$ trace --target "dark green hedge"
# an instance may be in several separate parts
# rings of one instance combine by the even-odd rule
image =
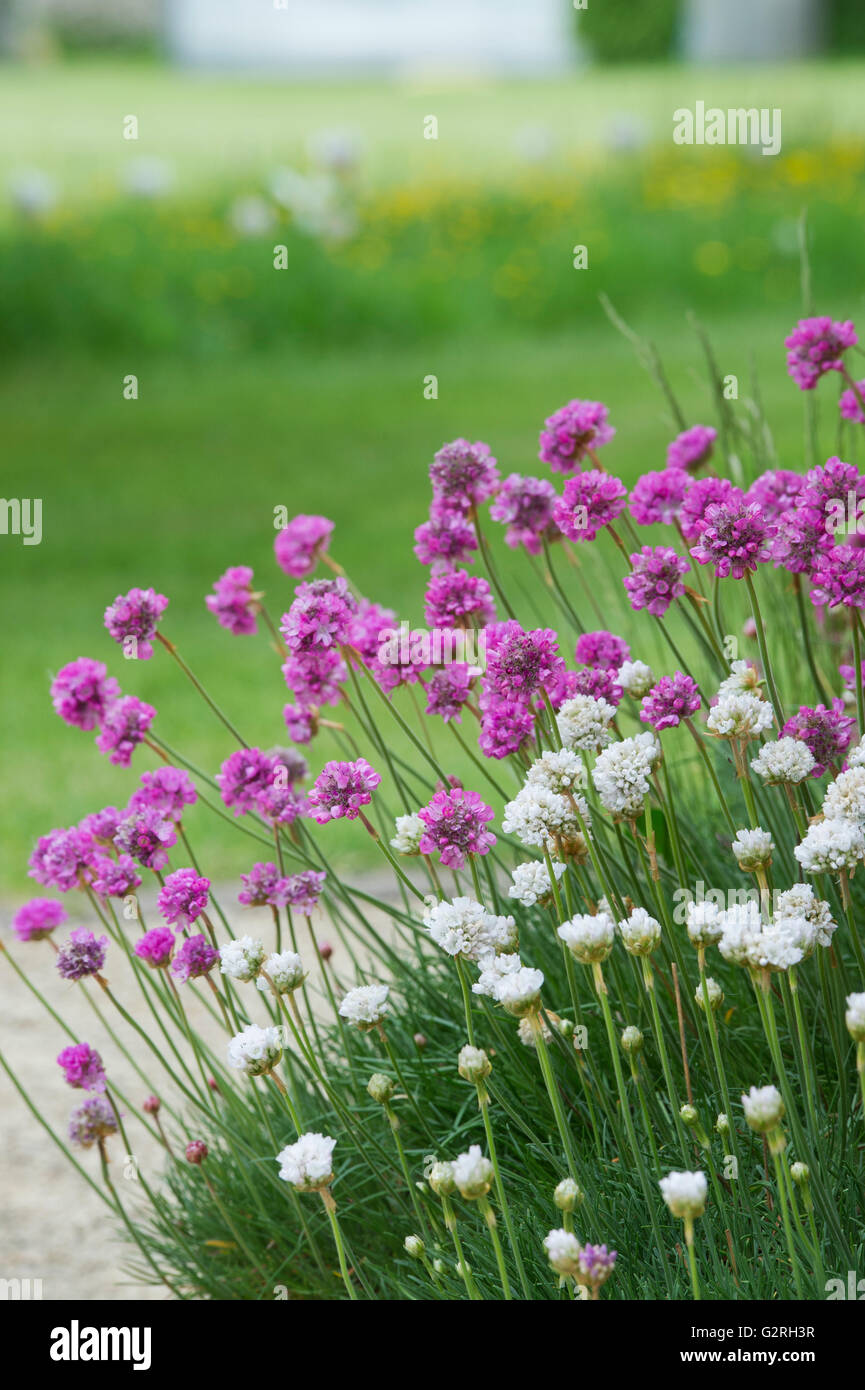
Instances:
[[[680,0],[589,0],[588,9],[575,11],[579,36],[587,45],[596,59],[607,63],[660,60],[668,57],[672,51],[676,22],[680,7]]]

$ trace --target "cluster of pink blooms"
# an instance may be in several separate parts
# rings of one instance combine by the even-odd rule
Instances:
[[[775,526],[766,520],[759,505],[743,501],[734,503],[713,503],[708,506],[699,525],[699,540],[691,549],[691,555],[702,564],[713,564],[715,577],[740,579],[756,570],[758,565],[771,559],[770,542],[775,533]]]
[[[555,505],[554,519],[561,532],[571,541],[592,542],[602,529],[612,524],[625,508],[628,494],[622,481],[597,469],[591,469],[567,480],[564,492]]]
[[[843,367],[843,353],[859,341],[852,321],[836,322],[826,315],[800,320],[793,331],[786,339],[788,372],[801,390],[812,390],[824,374],[831,370],[841,371]]]
[[[58,1065],[63,1069],[65,1082],[73,1088],[100,1093],[105,1089],[105,1070],[100,1054],[86,1043],[81,1043],[65,1047],[56,1058]]]
[[[203,933],[185,939],[171,963],[171,972],[183,983],[207,975],[219,959],[219,952],[207,940]]]
[[[686,588],[680,576],[691,569],[688,561],[670,547],[661,546],[657,547],[643,546],[639,552],[630,554],[631,572],[623,577],[623,584],[628,594],[632,608],[638,611],[644,609],[653,616],[662,618],[672,602],[684,594]]]
[[[242,888],[238,896],[238,901],[245,906],[265,906],[278,907],[286,905],[291,890],[289,879],[281,873],[273,863],[256,863],[249,872],[241,875]]]
[[[363,757],[351,761],[330,761],[324,766],[308,795],[313,817],[320,825],[339,818],[355,819],[361,812],[363,806],[369,804],[372,798],[372,793],[381,781],[381,777]]]
[[[152,639],[156,634],[160,618],[170,602],[164,595],[157,594],[153,588],[144,589],[133,588],[125,595],[120,595],[106,609],[104,618],[105,626],[114,640],[121,645],[134,642],[134,655],[141,660],[149,660],[153,653]]]
[[[672,677],[662,677],[642,700],[640,710],[640,719],[659,732],[667,728],[675,727],[700,709],[701,699],[695,682],[691,677],[677,671]]]
[[[168,965],[175,947],[175,936],[169,927],[158,926],[148,931],[134,942],[133,949],[135,954],[153,968],[160,968]]]
[[[581,634],[576,644],[575,655],[577,662],[597,670],[618,672],[625,661],[630,660],[631,652],[629,644],[622,638],[607,630],[599,630]]]
[[[556,472],[568,474],[575,471],[586,457],[592,459],[597,449],[609,442],[614,437],[615,429],[608,424],[608,409],[603,403],[574,399],[549,416],[540,435],[539,458]]]
[[[168,849],[178,842],[175,822],[156,807],[146,806],[127,815],[118,827],[114,842],[121,854],[128,854],[138,865],[155,870],[162,870],[168,863]]]
[[[650,472],[642,475],[630,494],[629,505],[630,514],[638,525],[664,524],[671,525],[677,520],[683,501],[692,481],[688,473],[681,467],[669,467],[662,471]]]
[[[803,706],[784,725],[781,731],[781,737],[791,737],[806,743],[816,761],[810,773],[810,777],[821,777],[829,767],[837,772],[852,741],[855,728],[855,718],[844,714],[844,701],[839,697],[834,697],[831,710],[821,703],[814,708]]]
[[[718,433],[714,428],[701,425],[695,425],[679,434],[668,446],[666,459],[668,468],[674,468],[691,472],[698,470],[711,456]]]
[[[442,668],[434,673],[426,684],[427,703],[425,713],[442,717],[445,723],[453,720],[457,723],[462,723],[462,709],[469,701],[476,669],[465,663],[456,662]]]
[[[416,528],[414,552],[421,564],[431,566],[435,569],[445,569],[470,561],[478,546],[475,528],[463,513],[432,504],[430,519]]]
[[[96,743],[100,752],[107,753],[111,762],[119,766],[129,766],[134,750],[144,739],[156,714],[155,708],[130,694],[114,700],[106,711]]]
[[[303,578],[313,572],[322,556],[327,550],[334,523],[323,516],[298,514],[275,537],[274,548],[277,564],[288,575],[295,578]]]
[[[499,482],[497,463],[487,444],[480,441],[471,443],[461,437],[437,450],[429,469],[429,475],[433,491],[433,505],[453,511],[465,513],[489,499],[495,492]]]
[[[523,546],[533,555],[539,554],[544,540],[553,541],[560,534],[553,518],[557,494],[550,480],[512,473],[504,480],[490,507],[491,519],[506,524],[505,543],[513,549]]]
[[[439,790],[418,814],[425,827],[419,842],[420,854],[430,854],[438,850],[442,864],[454,869],[464,868],[466,853],[487,854],[496,842],[496,836],[485,827],[494,817],[495,813],[476,792],[457,787],[449,791]]]
[[[146,771],[141,774],[139,787],[129,800],[129,810],[133,811],[151,807],[160,811],[166,817],[180,823],[186,806],[194,805],[197,799],[197,792],[191,779],[185,771],[172,766],[164,766],[152,771]]]
[[[158,897],[158,907],[163,917],[169,924],[184,928],[191,926],[202,913],[206,912],[209,901],[210,880],[198,873],[194,868],[178,868],[166,876]]]
[[[288,611],[283,617],[280,627],[290,652],[297,657],[318,649],[334,650],[349,640],[352,620],[357,610],[357,603],[349,590],[345,579],[340,576],[333,579],[316,580],[300,583],[295,592],[295,597]]]
[[[63,978],[76,981],[99,972],[104,965],[107,946],[107,937],[97,938],[93,932],[82,927],[71,930],[68,940],[59,949],[56,958],[56,964],[58,971]]]
[[[64,666],[57,674],[52,683],[50,693],[56,713],[69,725],[89,731],[100,725],[111,702],[121,693],[117,681],[108,675],[104,663],[82,657]]]
[[[68,919],[66,909],[59,900],[47,898],[35,898],[22,905],[12,919],[12,928],[17,938],[23,942],[47,938],[59,926]]]
[[[234,635],[249,635],[257,633],[257,600],[252,591],[253,570],[247,566],[235,566],[229,568],[214,584],[214,593],[205,597],[205,605],[216,617],[220,625]]]
[[[525,631],[514,619],[498,625],[494,640],[488,647],[485,692],[506,700],[526,702],[537,692],[556,680],[564,667],[564,661],[558,653],[558,635],[551,629],[536,629]]]
[[[431,627],[452,629],[484,626],[495,620],[495,606],[488,581],[481,576],[470,575],[467,571],[459,569],[432,575],[426,590],[424,611],[426,621]]]

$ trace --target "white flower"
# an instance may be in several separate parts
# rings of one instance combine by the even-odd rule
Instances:
[[[803,952],[794,939],[787,920],[773,924],[764,924],[758,903],[749,901],[734,905],[722,914],[723,932],[718,944],[722,956],[731,962],[754,969],[786,970],[803,960]]]
[[[492,1163],[483,1154],[479,1145],[472,1145],[467,1152],[459,1155],[453,1163],[453,1176],[457,1187],[463,1197],[472,1200],[485,1196],[493,1181],[494,1171]]]
[[[745,740],[755,738],[772,728],[773,712],[771,704],[750,693],[738,694],[724,694],[709,712],[707,726],[709,732],[718,737]]]
[[[860,741],[856,746],[848,751],[847,756],[847,763],[849,768],[856,767],[865,766],[865,741]]]
[[[276,1161],[280,1164],[279,1177],[302,1191],[314,1191],[328,1186],[333,1177],[332,1153],[336,1143],[335,1139],[317,1132],[309,1132],[300,1136],[297,1141],[283,1149],[277,1156]]]
[[[707,1193],[707,1179],[702,1171],[673,1171],[659,1181],[659,1185],[665,1202],[674,1216],[685,1219],[693,1219],[701,1215],[705,1209]]]
[[[552,893],[552,886],[546,863],[539,861],[529,861],[519,865],[514,869],[512,882],[507,894],[527,907],[549,898]],[[551,860],[556,881],[560,880],[565,871],[565,865],[559,861]]]
[[[492,1068],[488,1055],[483,1049],[479,1049],[467,1043],[460,1050],[458,1060],[458,1072],[465,1080],[477,1083],[481,1081],[490,1074]]]
[[[603,698],[597,699],[589,695],[579,694],[564,702],[557,713],[557,727],[565,748],[593,751],[603,747],[610,742],[612,735],[609,726],[616,714],[616,708]]]
[[[723,930],[723,921],[721,909],[709,900],[704,899],[696,902],[689,902],[686,907],[686,928],[689,938],[694,946],[707,946],[715,944],[720,940]]]
[[[263,971],[273,983],[278,993],[283,994],[290,993],[299,988],[306,977],[300,956],[292,951],[269,954],[263,966]],[[264,976],[258,976],[257,985],[262,992],[270,992],[270,986]]]
[[[418,814],[413,813],[396,817],[395,822],[396,833],[390,841],[391,847],[398,853],[404,855],[419,855],[419,844],[426,827]]]
[[[634,819],[642,812],[644,800],[650,789],[649,777],[661,758],[660,745],[654,733],[649,731],[617,742],[598,754],[592,773],[592,778],[600,800],[605,809],[618,818]]]
[[[629,918],[618,922],[618,929],[626,950],[633,955],[648,956],[659,944],[661,936],[661,924],[643,908],[635,907],[631,912]]]
[[[231,1039],[228,1045],[227,1056],[229,1065],[251,1076],[262,1075],[271,1071],[282,1055],[282,1042],[280,1030],[274,1026],[265,1028],[252,1024]]]
[[[449,1196],[454,1192],[455,1186],[453,1166],[450,1162],[442,1161],[435,1161],[429,1171],[428,1182],[433,1192],[440,1197]]]
[[[538,969],[522,966],[519,970],[503,975],[498,982],[494,997],[508,1012],[517,1017],[521,1017],[533,1011],[538,1006],[540,991],[544,982],[543,972]]]
[[[506,805],[502,825],[505,833],[515,835],[525,846],[543,848],[555,854],[560,841],[574,841],[582,832],[570,801],[549,788],[539,784],[526,783],[520,790],[516,798]],[[590,823],[589,810],[582,796],[574,792],[573,800],[588,829]]]
[[[615,925],[612,918],[602,913],[593,916],[589,914],[578,914],[558,927],[557,934],[577,960],[586,965],[602,962],[611,954],[615,937]]]
[[[354,988],[346,994],[339,1006],[339,1015],[365,1032],[378,1024],[390,1009],[388,1005],[389,985],[374,984]]]
[[[827,903],[816,896],[813,887],[809,884],[795,884],[791,888],[775,895],[774,920],[777,926],[786,920],[805,918],[815,931],[816,944],[827,948],[831,943],[832,936],[837,927]]]
[[[853,821],[861,826],[865,819],[865,766],[854,766],[843,772],[827,786],[823,802],[823,812],[827,819],[834,820],[838,819]]]
[[[865,1042],[865,992],[860,993],[851,993],[846,999],[845,1024],[854,1041],[861,1043]]]
[[[542,786],[560,795],[586,788],[586,775],[584,766],[579,756],[572,749],[564,748],[560,750],[547,751],[531,765],[526,775],[526,782],[531,785]]]
[[[561,1228],[549,1231],[543,1242],[551,1267],[558,1273],[565,1276],[573,1276],[579,1268],[579,1258],[581,1250],[580,1242],[574,1234]]]
[[[578,1183],[572,1178],[568,1177],[561,1180],[557,1185],[554,1191],[553,1198],[556,1206],[561,1210],[572,1213],[576,1207],[581,1204],[584,1198]]]
[[[720,985],[711,977],[706,977],[705,984],[706,988],[704,993],[702,981],[697,987],[695,994],[695,1001],[702,1011],[706,1011],[706,1003],[711,1011],[719,1009],[724,1000],[724,993]]]
[[[221,973],[241,982],[249,982],[258,975],[265,958],[266,951],[263,943],[249,936],[244,936],[226,943],[219,948]]]
[[[770,785],[782,783],[798,784],[809,775],[816,761],[808,745],[798,739],[786,736],[764,745],[756,758],[751,761],[751,768]]]
[[[780,1124],[785,1112],[784,1102],[778,1089],[772,1084],[759,1088],[752,1086],[748,1094],[741,1097],[746,1120],[750,1127],[759,1133],[766,1133],[774,1129]]]
[[[616,682],[626,694],[636,699],[641,698],[646,695],[655,683],[655,678],[651,669],[645,662],[637,661],[625,661],[620,668],[616,678]]]
[[[497,999],[499,984],[505,976],[518,973],[524,967],[518,953],[496,954],[489,952],[479,961],[480,969],[479,978],[472,988],[473,993]]]
[[[731,848],[742,871],[752,872],[759,868],[766,868],[770,863],[775,846],[770,834],[758,827],[753,829],[739,829],[732,843]]]
[[[726,696],[750,693],[759,693],[759,688],[762,683],[762,678],[756,668],[745,660],[737,660],[732,662],[730,668],[731,674],[722,681],[718,689],[719,699]]]
[[[517,943],[517,930],[514,918],[490,914],[480,903],[468,897],[457,897],[450,901],[444,900],[437,902],[426,911],[424,921],[432,940],[450,956],[460,956],[477,961],[486,953],[513,950]]]
[[[852,869],[865,855],[865,838],[861,827],[851,820],[832,819],[810,824],[802,843],[794,847],[794,855],[807,873],[818,874]]]
[[[536,1028],[539,1023],[543,1041],[548,1044],[552,1041],[553,1035],[544,1018],[538,1015],[536,1019],[532,1020],[527,1016],[520,1018],[518,1023],[517,1034],[522,1045],[537,1049],[537,1039]]]
[[[421,1237],[411,1233],[404,1238],[404,1248],[409,1256],[414,1259],[421,1259],[425,1252],[425,1245]]]

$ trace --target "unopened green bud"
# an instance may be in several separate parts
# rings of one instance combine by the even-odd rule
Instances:
[[[422,1239],[413,1233],[405,1237],[404,1247],[408,1255],[413,1259],[419,1259],[425,1254],[425,1245]]]
[[[481,1082],[491,1073],[492,1066],[486,1051],[467,1044],[461,1050],[459,1054],[458,1065],[459,1074],[467,1081],[477,1084]]]
[[[554,1202],[559,1209],[565,1212],[572,1212],[584,1202],[584,1194],[575,1180],[569,1177],[560,1181],[554,1191]]]
[[[724,1002],[724,991],[712,977],[707,977],[705,983],[705,994],[702,981],[695,991],[695,1001],[702,1011],[706,1012],[706,1002],[713,1012],[718,1010]]]
[[[395,1089],[394,1083],[387,1075],[376,1073],[371,1076],[367,1086],[368,1092],[372,1099],[382,1105],[387,1105],[393,1096]]]
[[[440,1197],[446,1197],[452,1195],[456,1187],[452,1164],[448,1162],[435,1162],[432,1167],[428,1177],[429,1184],[434,1193]]]
[[[790,1173],[791,1177],[796,1184],[804,1186],[808,1184],[810,1180],[810,1174],[808,1166],[804,1162],[797,1161],[792,1164],[790,1168]]]
[[[725,1135],[729,1132],[730,1126],[728,1115],[724,1112],[720,1112],[717,1117],[714,1128],[719,1135]]]
[[[695,1128],[699,1122],[698,1112],[694,1106],[687,1104],[683,1104],[680,1109],[680,1117],[683,1123],[690,1128]]]
[[[644,1040],[642,1032],[635,1025],[631,1025],[625,1028],[621,1036],[621,1044],[624,1050],[629,1053],[637,1053],[642,1049]]]

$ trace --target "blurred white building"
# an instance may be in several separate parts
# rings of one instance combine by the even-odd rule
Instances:
[[[188,65],[243,68],[277,68],[303,75],[416,70],[545,72],[570,67],[574,54],[574,12],[568,0],[165,0],[165,20],[168,48],[175,60]]]

